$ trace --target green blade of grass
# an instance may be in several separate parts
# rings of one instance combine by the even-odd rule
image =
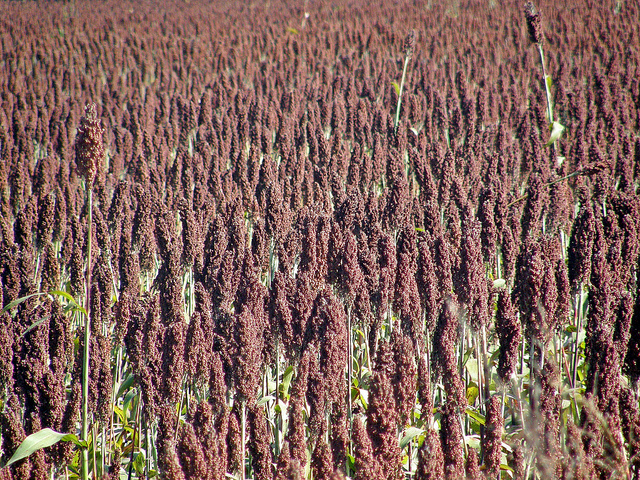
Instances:
[[[8,304],[2,309],[1,313],[4,313],[14,308],[20,304],[33,297],[43,295],[46,293],[39,292],[37,293],[31,294],[12,301]]]
[[[411,440],[425,432],[423,429],[415,427],[410,427],[405,430],[405,433],[400,442],[400,446],[401,450],[404,450]]]
[[[21,335],[21,338],[25,336],[28,332],[35,328],[51,317],[52,316],[48,315],[46,316],[41,318],[32,323]]]
[[[81,445],[76,435],[70,434],[60,433],[48,428],[46,428],[28,436],[21,444],[5,466],[5,467],[25,458],[39,450],[56,444],[61,441],[71,441],[77,445]]]

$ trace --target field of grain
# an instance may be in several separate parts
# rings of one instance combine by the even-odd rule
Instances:
[[[361,0],[312,1],[37,1],[0,2],[0,307],[0,479],[214,479],[219,480],[640,479],[640,305],[638,272],[640,248],[640,5],[626,0],[555,2],[424,0],[372,3]]]

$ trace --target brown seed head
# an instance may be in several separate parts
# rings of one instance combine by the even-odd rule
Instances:
[[[416,39],[416,31],[412,29],[405,39],[404,42],[404,49],[407,60],[411,59],[415,51]]]
[[[541,25],[541,20],[539,12],[537,12],[535,7],[532,2],[527,2],[524,9],[528,30],[530,40],[534,43],[538,44],[542,44],[543,40],[543,37]]]
[[[104,130],[101,126],[97,116],[95,103],[90,103],[85,108],[85,115],[81,118],[76,137],[76,162],[79,173],[85,178],[88,184],[93,184],[99,169],[104,161],[105,154],[102,135],[103,136]]]

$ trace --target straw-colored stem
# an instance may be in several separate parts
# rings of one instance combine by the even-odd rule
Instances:
[[[98,478],[97,465],[96,457],[97,437],[96,427],[95,424],[92,424],[91,428],[93,440],[93,448],[91,449],[92,461],[92,468],[93,478]]]
[[[140,432],[141,402],[141,398],[139,398],[137,403],[135,415],[134,419],[134,423],[133,436],[131,446],[131,452],[128,473],[128,478],[130,479],[133,473],[132,468],[134,464],[136,447],[136,438],[138,438],[138,449],[139,451],[141,446],[140,441]]]
[[[277,458],[280,453],[281,442],[280,438],[281,434],[281,417],[275,408],[274,419],[274,423],[275,427],[274,431],[275,443],[275,454]],[[279,340],[280,339],[276,338],[276,354],[275,358],[276,362],[276,377],[275,381],[276,387],[276,400],[275,405],[278,405],[280,392],[279,393],[280,379],[280,363],[279,359],[280,351]]]
[[[88,183],[87,188],[88,212],[87,247],[87,262],[85,300],[85,309],[86,313],[85,317],[83,355],[82,394],[82,440],[88,443],[89,433],[89,413],[88,409],[89,397],[90,337],[91,324],[90,319],[91,264],[92,250],[92,183]],[[88,447],[82,448],[82,463],[81,474],[83,480],[89,479],[89,454]]]
[[[409,57],[405,56],[402,75],[401,82],[399,87],[398,98],[395,117],[394,122],[394,131],[397,131],[398,126],[401,107],[402,97],[405,79],[407,69],[409,61]]]
[[[580,290],[576,307],[576,339],[574,345],[573,353],[572,372],[572,387],[576,389],[577,383],[577,369],[578,365],[579,343],[579,339],[583,321],[584,296],[583,287],[580,283]]]
[[[352,423],[352,410],[351,391],[351,387],[353,376],[353,349],[352,340],[351,317],[351,309],[348,309],[347,314],[347,318],[348,326],[347,324],[348,338],[348,353],[347,364],[348,380],[347,401],[348,415],[350,426]]]
[[[542,67],[543,77],[543,82],[545,87],[547,103],[547,109],[549,125],[553,125],[554,121],[553,110],[553,106],[546,68],[545,64],[543,48],[541,43],[538,43],[537,45],[540,56],[541,63]],[[557,143],[555,140],[552,144],[555,153],[557,153]]]
[[[537,44],[540,56],[543,74],[544,83],[545,87],[547,102],[547,106],[549,123],[552,124],[554,120],[553,113],[553,108],[549,86],[548,82],[543,50],[542,43]],[[555,141],[554,146],[555,148]]]
[[[481,341],[482,339],[482,358],[483,380],[484,384],[483,385],[485,390],[484,395],[485,400],[488,400],[490,397],[490,386],[491,374],[489,362],[488,357],[489,359],[487,344],[487,340],[486,329],[485,325],[482,325],[481,330],[482,336]]]
[[[560,182],[579,175],[584,172],[580,169],[577,170],[558,179],[552,181],[545,184],[546,188],[552,186]],[[507,203],[507,208],[508,208],[519,202],[528,198],[528,193],[519,197],[508,204]]]
[[[147,455],[145,455],[145,463],[147,475],[151,468],[151,462],[152,458],[151,453],[152,449],[151,448],[151,434],[150,429],[145,426],[145,444]],[[142,422],[142,418],[140,421],[141,429],[143,428]]]
[[[246,400],[242,401],[241,436],[241,447],[242,453],[240,469],[241,469],[241,480],[246,480],[245,462],[246,454]]]
[[[185,400],[185,394],[187,378],[186,373],[183,377],[181,384],[182,388],[181,387],[180,397],[177,414],[176,424],[174,434],[174,440],[177,440],[178,436],[178,432],[180,423],[180,419]]]

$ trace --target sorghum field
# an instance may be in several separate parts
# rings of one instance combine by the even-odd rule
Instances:
[[[635,1],[443,1],[363,1],[81,1],[8,1],[0,3],[0,392],[0,479],[349,479],[357,480],[448,479],[640,479],[640,305],[638,271],[640,232],[640,6]]]

